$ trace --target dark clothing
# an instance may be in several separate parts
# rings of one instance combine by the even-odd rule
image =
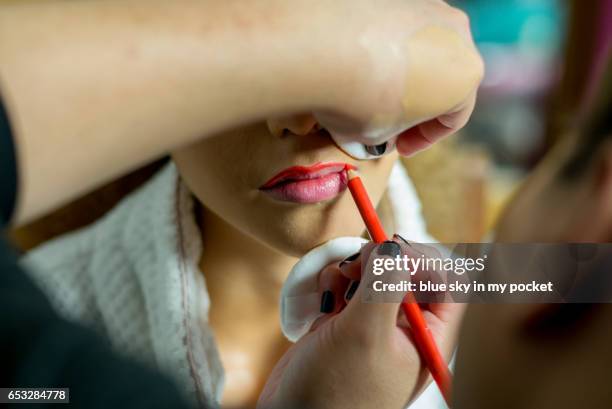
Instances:
[[[70,387],[71,407],[94,408],[187,408],[173,384],[153,371],[114,354],[106,341],[91,331],[61,318],[55,313],[44,295],[32,282],[17,264],[15,254],[0,236],[0,387]],[[13,211],[17,190],[16,158],[8,118],[0,102],[0,229],[7,225]],[[14,408],[22,408],[24,404],[15,404]]]

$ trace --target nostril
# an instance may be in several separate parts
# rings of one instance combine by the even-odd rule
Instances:
[[[278,137],[282,137],[290,134],[294,135],[303,136],[319,132],[321,128],[318,122],[312,114],[306,113],[304,114],[300,114],[270,119],[267,122],[268,127],[273,135]]]

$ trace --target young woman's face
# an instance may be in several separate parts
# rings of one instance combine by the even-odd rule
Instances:
[[[286,254],[300,256],[317,245],[337,236],[359,236],[364,230],[364,225],[346,187],[346,174],[343,169],[346,164],[356,166],[374,204],[378,203],[384,193],[392,166],[397,157],[394,152],[373,160],[356,160],[339,149],[325,131],[319,131],[315,120],[309,114],[260,123],[216,136],[174,152],[173,157],[186,184],[202,204],[237,229]]]

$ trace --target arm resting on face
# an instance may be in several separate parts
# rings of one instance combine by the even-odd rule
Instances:
[[[288,12],[289,4],[278,1],[198,1],[86,0],[77,2],[56,0],[47,2],[14,2],[0,5],[0,84],[16,139],[20,183],[17,223],[27,221],[107,181],[175,148],[224,129],[269,115],[304,108],[314,101],[307,91],[322,80],[312,77],[318,70],[301,63],[306,58],[311,59],[306,42],[301,44],[300,28],[307,20],[294,17],[304,13]],[[283,34],[292,30],[292,44],[282,40]]]
[[[384,128],[397,133],[428,120],[410,137],[400,137],[399,152],[409,155],[462,127],[472,111],[476,91],[483,72],[482,61],[469,33],[469,22],[463,13],[438,0],[335,0],[172,0],[28,0],[0,4],[0,84],[16,138],[20,180],[18,222],[37,216],[153,158],[217,132],[255,120],[300,112],[313,112],[318,118],[327,117],[329,129],[357,136],[361,130]]]

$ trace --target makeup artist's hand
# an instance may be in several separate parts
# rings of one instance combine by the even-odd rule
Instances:
[[[324,33],[335,42],[331,47],[340,58],[336,58],[340,76],[325,98],[333,104],[329,111],[315,112],[317,118],[332,134],[338,143],[354,141],[370,145],[379,144],[399,134],[397,148],[401,154],[408,155],[425,148],[463,127],[473,111],[477,90],[484,73],[483,62],[473,42],[468,18],[463,12],[439,0],[386,0],[374,2],[367,0],[325,2],[319,12],[313,11],[309,18],[318,18],[323,13],[335,19],[338,15],[346,16],[342,22],[328,20],[328,28]]]
[[[266,118],[311,111],[338,137],[343,136],[371,144],[411,128],[398,142],[399,152],[409,155],[462,126],[470,115],[483,70],[482,62],[472,40],[466,15],[440,0],[243,0],[229,1],[207,0],[116,0],[71,2],[53,0],[42,2],[0,2],[0,49],[2,93],[17,133],[21,184],[17,221],[25,222],[150,160],[229,129]]]
[[[410,337],[408,326],[398,303],[361,303],[365,285],[353,286],[354,294],[347,303],[345,297],[348,284],[360,280],[361,262],[368,259],[368,254],[358,254],[348,258],[343,263],[326,266],[318,277],[321,293],[328,293],[323,298],[321,308],[328,313],[316,322],[310,331],[288,350],[275,367],[260,398],[258,407],[262,409],[277,408],[353,409],[378,407],[387,409],[403,408],[416,397],[431,380]],[[464,306],[456,304],[429,304],[422,313],[443,355],[448,360],[454,347],[457,330]],[[391,245],[389,254],[401,251],[400,245]]]

